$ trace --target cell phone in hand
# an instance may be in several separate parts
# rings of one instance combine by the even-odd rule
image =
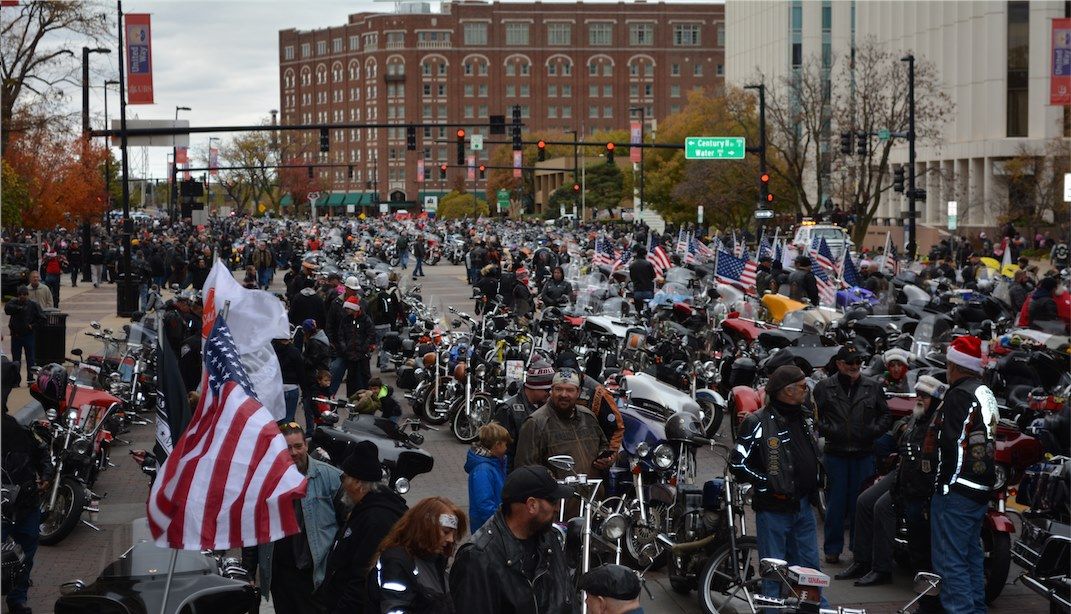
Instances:
[[[605,450],[600,451],[595,460],[599,460],[611,457],[614,453],[613,451],[608,449],[603,449]]]

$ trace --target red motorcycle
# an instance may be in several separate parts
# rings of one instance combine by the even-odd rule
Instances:
[[[31,394],[44,407],[46,419],[31,424],[32,433],[49,449],[52,476],[47,495],[41,502],[40,544],[47,545],[59,544],[80,522],[97,531],[101,530],[94,525],[102,497],[91,490],[100,472],[108,468],[113,435],[122,411],[122,403],[118,398],[93,386],[95,367],[76,363],[78,371],[75,381],[71,382],[65,367],[54,363],[41,368],[30,388]],[[89,519],[82,519],[83,512],[89,512]]]

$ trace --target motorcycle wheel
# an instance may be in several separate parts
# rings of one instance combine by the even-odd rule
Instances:
[[[413,405],[414,412],[423,420],[431,425],[441,425],[446,423],[449,418],[449,407],[440,408],[436,406],[436,402],[434,394],[435,389],[434,386],[429,386],[422,399],[417,399]],[[449,384],[452,378],[447,376],[442,376],[439,383],[441,392]]]
[[[734,573],[730,568],[730,545],[727,543],[716,551],[707,561],[698,580],[698,595],[699,605],[705,614],[718,614],[723,611],[749,611],[748,599],[751,595],[758,594],[761,578],[759,571],[760,558],[755,537],[746,536],[736,538],[736,560],[739,573]]]
[[[660,501],[648,501],[648,526],[642,525],[637,511],[633,511],[633,515],[624,537],[624,551],[631,566],[638,570],[649,569],[657,571],[666,565],[670,552],[657,541],[657,537],[660,531],[664,530],[666,523],[666,518],[670,511],[668,505]]]
[[[713,400],[706,398],[695,399],[701,408],[703,417],[703,428],[708,438],[713,438],[719,430],[724,417],[724,410],[716,404]]]
[[[389,266],[392,268],[396,268],[399,264],[401,260],[397,257],[392,257],[389,262]]]
[[[1007,581],[1011,561],[1010,548],[1011,542],[1009,533],[987,530],[983,530],[982,535],[983,545],[986,555],[984,566],[985,576],[985,598],[987,604],[991,604],[1001,593]]]
[[[470,417],[470,412],[465,411],[463,405],[465,397],[459,397],[455,402],[457,407],[453,412],[452,431],[455,437],[462,443],[470,443],[477,438],[479,429],[490,421],[492,411],[494,407],[494,401],[488,396],[479,394],[471,396],[471,403],[473,407],[472,415],[476,418]]]
[[[440,260],[441,260],[441,256],[434,256],[428,260],[427,263],[428,265],[433,266],[437,265]]]
[[[80,520],[83,509],[86,504],[86,494],[85,489],[80,482],[69,476],[63,476],[60,480],[55,507],[49,510],[47,494],[41,504],[42,520],[40,524],[39,544],[44,545],[54,545],[66,538],[73,530]]]

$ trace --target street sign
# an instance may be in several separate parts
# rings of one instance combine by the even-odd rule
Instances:
[[[424,210],[430,213],[437,212],[438,198],[437,196],[424,196]]]
[[[513,178],[522,178],[522,151],[513,151]]]
[[[484,149],[483,144],[483,135],[477,134],[473,134],[470,138],[470,149],[474,151],[480,151]]]
[[[189,147],[189,133],[174,135],[128,136],[128,147]],[[128,130],[141,129],[154,129],[189,128],[189,120],[150,120],[128,119],[126,123]],[[121,121],[114,118],[111,122],[111,130],[116,131],[121,130]],[[111,139],[111,147],[121,147],[121,138],[114,135]]]
[[[948,215],[947,230],[957,230],[957,215]]]
[[[380,214],[385,214],[389,213],[389,203],[380,203],[378,209]]]
[[[886,129],[881,129],[883,130],[879,130],[878,135],[879,140],[886,141],[890,139],[890,130]]]
[[[508,191],[504,189],[499,189],[497,193],[496,192],[497,203],[499,211],[503,211],[508,210],[510,202],[509,195]]]
[[[755,211],[754,216],[757,219],[771,219],[774,215],[774,211],[766,209],[759,209]]]
[[[641,162],[641,158],[642,148],[635,146],[641,144],[643,128],[641,122],[637,121],[632,121],[630,127],[630,161],[635,164]]]
[[[948,230],[956,230],[957,226],[958,202],[956,201],[947,201],[947,218],[948,216],[947,226]]]
[[[701,204],[697,209],[697,220],[698,224],[702,224],[704,220],[704,208]]]
[[[1064,202],[1071,202],[1071,173],[1064,173],[1064,194],[1063,196]]]
[[[746,155],[745,137],[686,137],[685,142],[685,158],[690,160],[697,159],[743,159]]]

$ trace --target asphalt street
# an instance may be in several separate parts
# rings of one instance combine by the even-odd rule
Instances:
[[[113,461],[117,466],[102,474],[96,491],[108,494],[102,503],[97,533],[83,524],[59,545],[39,548],[30,593],[30,605],[37,612],[52,612],[61,583],[76,578],[91,582],[105,565],[127,550],[135,538],[145,536],[143,521],[148,482],[128,455],[128,449],[151,446],[153,434],[152,426],[143,426],[126,435],[129,445],[120,444],[113,450]],[[431,495],[445,496],[467,509],[467,476],[463,469],[467,447],[456,440],[445,425],[440,430],[427,432],[424,447],[436,457],[433,472],[415,478],[406,499],[412,503]],[[80,347],[89,352],[95,349],[90,339],[81,334],[91,320],[101,320],[105,326],[119,327],[123,322],[114,316],[115,287],[108,285],[98,289],[79,289],[82,293],[65,299],[61,307],[69,313],[67,348]],[[831,604],[848,607],[863,607],[869,612],[894,612],[911,598],[911,578],[906,572],[895,572],[893,584],[874,588],[858,588],[845,581],[833,581],[826,594]],[[425,268],[427,276],[414,281],[404,272],[403,285],[419,284],[426,302],[438,308],[439,315],[445,313],[448,305],[471,313],[473,305],[462,267],[445,264]],[[695,593],[681,595],[673,592],[664,574],[650,571],[646,577],[651,596],[643,593],[642,604],[646,612],[656,614],[700,612]],[[1011,583],[991,608],[991,612],[1047,612],[1048,604],[1021,585]],[[704,478],[721,474],[721,463],[708,453],[700,457],[700,476]],[[30,399],[24,386],[13,394],[9,404],[15,412]],[[851,555],[846,552],[840,565],[824,566],[824,571],[831,576],[846,567]],[[402,391],[395,391],[395,396],[409,412]],[[748,509],[746,523],[753,535],[753,517]],[[281,271],[276,277],[274,285],[282,289]],[[1014,580],[1019,571],[1014,565],[1008,581]],[[266,602],[261,612],[274,611]],[[386,376],[387,383],[393,383],[393,377]],[[66,279],[64,290],[70,292]]]

